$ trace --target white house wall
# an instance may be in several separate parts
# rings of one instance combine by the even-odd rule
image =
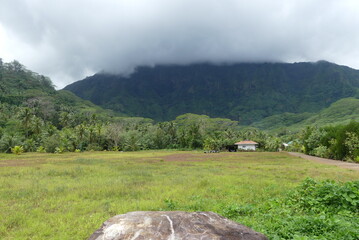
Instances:
[[[256,150],[256,146],[254,145],[248,144],[244,144],[242,145],[238,145],[238,149],[243,150],[251,150],[255,151]]]

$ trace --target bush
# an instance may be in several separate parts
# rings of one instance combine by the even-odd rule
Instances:
[[[54,153],[56,152],[56,148],[60,147],[60,137],[57,135],[53,135],[49,137],[44,141],[44,147],[46,151],[46,152],[50,153]]]
[[[359,181],[348,182],[344,183],[337,183],[331,180],[327,180],[321,182],[308,178],[296,189],[284,199],[271,201],[268,208],[261,211],[270,211],[262,216],[271,222],[267,226],[267,234],[274,239],[333,239],[354,240],[358,239],[359,233]]]
[[[24,148],[26,152],[35,152],[36,150],[36,141],[33,139],[26,139],[24,142]]]
[[[19,136],[10,134],[4,134],[0,140],[0,151],[4,152],[9,153],[11,152],[11,148],[18,145],[22,144],[21,138]]]
[[[314,155],[320,157],[325,158],[329,158],[330,154],[328,148],[325,146],[320,146],[316,148],[313,151]]]
[[[292,206],[305,212],[311,212],[320,213],[324,212],[332,214],[337,213],[343,211],[347,211],[359,214],[359,181],[350,182],[344,183],[336,183],[331,180],[327,180],[322,182],[318,182],[312,179],[308,178],[303,183],[290,197],[289,202]]]
[[[61,147],[56,147],[54,153],[62,153],[66,151],[66,149],[65,148],[60,146]]]
[[[36,151],[36,152],[41,153],[45,153],[46,151],[44,147],[43,146],[39,146]]]
[[[87,152],[88,151],[102,151],[103,149],[99,144],[95,143],[92,143],[90,144],[86,147]]]
[[[22,146],[13,146],[15,147],[11,148],[11,152],[17,155],[18,155],[24,152],[24,150]]]
[[[308,178],[297,188],[282,198],[272,199],[267,201],[260,205],[230,205],[222,208],[222,215],[232,219],[255,229],[266,235],[271,239],[308,239],[331,239],[354,240],[359,239],[359,181],[340,183],[328,180],[324,181],[318,181]],[[253,219],[260,219],[260,222],[253,221]]]

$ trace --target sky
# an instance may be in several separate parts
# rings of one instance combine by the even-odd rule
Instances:
[[[50,77],[59,90],[73,82],[102,71],[129,75],[137,66],[153,66],[157,64],[185,64],[208,62],[215,64],[245,62],[296,62],[325,60],[359,69],[359,1],[353,0],[170,0],[0,0],[0,56],[6,63],[16,59],[31,70]]]

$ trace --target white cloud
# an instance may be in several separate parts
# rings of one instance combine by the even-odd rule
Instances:
[[[323,59],[359,68],[359,50],[357,46],[359,39],[359,33],[356,29],[359,24],[359,3],[354,0],[275,0],[271,1],[259,0],[190,0],[107,0],[99,1],[79,0],[75,1],[65,0],[60,1],[48,0],[16,0],[8,1],[0,0],[0,53],[5,59],[10,57],[18,60],[32,70],[49,75],[57,86],[62,87],[71,82],[98,71],[127,72],[139,65],[151,65],[169,63],[185,64],[204,61],[217,62],[303,61],[314,61]],[[1,40],[5,34],[5,40]]]

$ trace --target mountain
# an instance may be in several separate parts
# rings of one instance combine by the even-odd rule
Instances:
[[[0,57],[0,128],[7,122],[8,118],[13,117],[13,112],[18,112],[22,110],[26,107],[38,112],[44,119],[55,122],[58,122],[59,114],[60,111],[67,111],[86,114],[86,115],[95,114],[109,117],[119,115],[109,110],[106,110],[86,100],[80,98],[71,92],[64,90],[56,91],[50,79],[44,76],[26,69],[23,65],[16,61],[9,63],[3,63]]]
[[[323,61],[313,63],[246,63],[226,65],[200,64],[194,64],[185,66],[173,65],[166,65],[151,67],[138,67],[135,72],[128,76],[100,73],[69,85],[64,88],[83,98],[103,107],[132,116],[146,117],[161,121],[175,119],[176,116],[186,113],[204,114],[213,117],[223,117],[238,121],[242,124],[251,124],[273,115],[284,113],[314,113],[343,98],[358,96],[359,82],[359,71],[346,67]]]
[[[333,103],[328,107],[323,109],[316,113],[284,113],[271,116],[254,123],[250,125],[256,128],[276,131],[286,129],[292,131],[297,131],[304,128],[306,126],[316,126],[341,125],[347,124],[352,121],[359,121],[359,99],[353,98],[343,98]]]

